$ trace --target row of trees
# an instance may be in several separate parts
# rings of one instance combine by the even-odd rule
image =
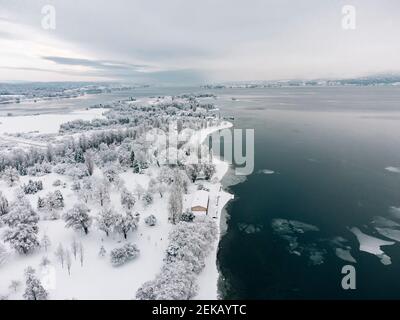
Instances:
[[[207,219],[191,222],[179,222],[169,236],[169,243],[161,272],[157,275],[155,279],[144,283],[139,289],[136,294],[136,298],[140,300],[185,300],[193,298],[197,292],[196,276],[202,271],[205,265],[205,257],[208,255],[217,236],[218,231],[215,222],[211,219]]]

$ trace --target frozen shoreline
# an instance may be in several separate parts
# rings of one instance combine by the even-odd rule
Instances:
[[[212,300],[218,300],[219,298],[218,286],[219,274],[217,263],[217,256],[221,233],[221,218],[222,212],[227,203],[235,197],[231,194],[223,190],[222,180],[227,173],[229,168],[229,163],[213,156],[213,162],[216,167],[216,175],[218,182],[210,185],[210,193],[212,196],[210,200],[210,209],[209,216],[216,217],[215,219],[218,229],[218,237],[215,241],[212,249],[205,262],[205,269],[199,274],[198,279],[199,289],[198,293],[194,299],[199,300],[205,299]],[[201,143],[211,134],[223,129],[231,128],[233,124],[229,122],[225,121],[220,126],[208,128],[200,131],[198,133]]]

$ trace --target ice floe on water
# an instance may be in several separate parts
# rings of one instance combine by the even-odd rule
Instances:
[[[398,167],[388,166],[390,167],[386,167],[385,170],[393,173],[400,173],[400,168]]]
[[[392,207],[389,210],[389,211],[391,218],[395,219],[393,220],[388,218],[380,216],[374,217],[372,224],[378,233],[386,238],[400,242],[400,223],[394,220],[398,220],[400,219],[400,208]]]
[[[275,173],[275,171],[267,169],[261,169],[263,170],[259,170],[258,173],[261,174],[270,175]]]
[[[381,246],[386,246],[395,244],[395,241],[386,241],[363,233],[358,227],[354,227],[349,230],[357,237],[357,239],[360,245],[358,250],[372,254],[376,256],[380,259],[383,264],[387,265],[391,264],[391,260],[389,256],[385,254],[385,252],[381,250]]]
[[[308,257],[310,265],[318,265],[324,263],[324,258],[327,252],[324,248],[320,248],[316,243],[309,242],[302,238],[306,232],[318,232],[319,228],[313,225],[298,221],[294,220],[280,219],[274,219],[271,224],[274,232],[282,239],[288,242],[288,246],[287,248],[290,253],[300,256],[304,255]]]
[[[239,223],[238,226],[239,230],[248,234],[251,234],[259,232],[262,230],[262,225],[250,224],[243,223]]]
[[[377,227],[375,228],[378,232],[378,233],[382,235],[387,238],[394,240],[398,242],[400,242],[400,230],[388,228],[383,228]]]
[[[319,228],[313,225],[298,221],[294,220],[282,219],[273,219],[272,222],[272,226],[275,232],[282,233],[303,233],[309,231],[319,231]]]
[[[355,263],[357,262],[355,258],[351,255],[350,249],[336,248],[335,251],[336,256],[341,259],[348,262]]]
[[[357,262],[355,258],[351,255],[351,248],[348,244],[347,246],[348,240],[342,237],[338,236],[331,240],[331,244],[334,250],[337,257],[343,260],[348,262],[355,263]]]
[[[393,228],[400,227],[400,224],[392,220],[385,217],[379,216],[375,216],[372,222],[372,223],[374,226],[383,227]]]

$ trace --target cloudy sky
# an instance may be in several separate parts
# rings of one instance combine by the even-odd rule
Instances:
[[[230,81],[268,80],[275,79],[348,77],[386,72],[400,72],[400,2],[396,0],[252,0],[96,0],[0,0],[0,81],[15,80],[49,81],[102,80],[173,83],[179,84]],[[343,5],[353,5],[356,10],[356,30],[342,29]],[[49,4],[56,9],[56,29],[46,29],[42,28],[42,7]]]

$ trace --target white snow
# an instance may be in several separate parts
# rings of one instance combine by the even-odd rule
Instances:
[[[386,255],[384,251],[381,250],[381,246],[386,246],[395,244],[395,242],[382,240],[378,238],[370,236],[362,232],[356,227],[349,229],[357,238],[360,244],[359,250],[375,255],[380,258],[382,263],[386,265],[391,263],[390,257]]]
[[[46,133],[57,133],[61,124],[70,121],[79,119],[86,120],[91,120],[97,118],[105,118],[101,115],[108,109],[100,108],[93,108],[86,110],[79,110],[63,114],[44,114],[24,116],[20,116],[0,117],[0,134],[8,133],[37,132],[45,134]]]
[[[123,266],[113,267],[110,262],[109,253],[113,248],[122,246],[126,242],[117,234],[106,237],[105,233],[92,226],[87,236],[70,229],[65,229],[65,223],[62,219],[52,221],[40,220],[39,225],[39,239],[46,233],[52,244],[48,251],[40,249],[29,255],[20,255],[15,252],[11,253],[6,264],[0,266],[0,295],[8,295],[10,299],[22,299],[23,289],[12,293],[9,287],[12,280],[24,281],[24,271],[27,266],[35,267],[44,284],[48,282],[48,275],[52,274],[51,285],[47,287],[51,299],[133,299],[137,290],[144,282],[154,279],[156,274],[160,271],[168,244],[168,235],[174,226],[168,222],[168,195],[161,196],[155,195],[153,204],[146,207],[138,200],[133,209],[141,214],[138,230],[129,234],[127,242],[136,244],[140,251],[139,257]],[[71,190],[72,179],[66,176],[52,173],[41,177],[22,176],[18,185],[11,188],[6,185],[4,181],[0,181],[0,189],[10,202],[14,199],[16,189],[30,179],[43,181],[43,190],[34,195],[26,195],[35,209],[38,197],[44,197],[47,193],[61,189],[65,202],[64,212],[78,202],[78,194]],[[221,212],[224,206],[234,196],[222,190],[221,180],[227,171],[229,164],[214,157],[216,172],[212,181],[206,181],[202,184],[210,191],[209,216],[215,217],[215,222],[220,225]],[[211,254],[207,257],[205,268],[198,277],[199,288],[198,299],[217,299],[217,286],[219,275],[216,263],[217,255],[218,241],[215,241]],[[73,259],[71,275],[68,274],[66,267],[62,268],[54,254],[57,247],[60,243],[66,248],[71,248],[71,244],[74,239],[83,244],[85,254],[83,267],[78,260]],[[148,168],[145,174],[135,174],[129,171],[120,174],[120,178],[124,181],[127,189],[133,192],[138,184],[146,189],[151,178],[156,176],[158,168]],[[196,142],[204,140],[207,135],[217,130],[230,127],[230,123],[226,122],[221,125],[200,130],[196,134]],[[118,212],[122,212],[120,201],[120,192],[113,186],[111,192],[111,206]],[[156,226],[151,227],[145,224],[144,220],[149,214],[154,214],[158,220]],[[94,218],[102,208],[92,200],[88,205]],[[40,267],[41,259],[46,256],[52,261],[50,267],[44,269]],[[53,186],[53,182],[58,179],[67,184],[65,188]],[[102,244],[107,252],[106,257],[99,257],[98,253]],[[102,172],[96,168],[94,176],[101,177]],[[193,185],[189,188],[191,193],[195,192],[197,186]],[[43,130],[49,132],[51,125],[47,125]],[[25,127],[20,124],[16,128]],[[61,122],[67,121],[64,117]]]
[[[107,238],[105,234],[93,227],[87,236],[65,228],[65,221],[39,221],[40,239],[45,232],[49,237],[52,244],[47,253],[42,249],[28,256],[23,256],[13,252],[6,265],[1,266],[0,279],[0,294],[10,293],[8,287],[12,279],[23,280],[23,271],[28,266],[32,266],[40,273],[39,263],[45,255],[52,261],[51,267],[55,274],[55,289],[49,289],[51,299],[133,299],[136,291],[144,281],[152,280],[161,268],[168,242],[167,236],[173,226],[168,222],[167,197],[162,198],[158,197],[150,207],[144,208],[139,201],[133,208],[141,213],[141,217],[138,230],[130,234],[127,241],[136,244],[140,250],[140,256],[135,260],[119,267],[112,267],[109,258],[109,252],[116,247],[121,246],[126,242],[118,235],[114,235]],[[53,190],[60,189],[64,197],[67,211],[77,200],[76,193],[70,190],[71,179],[55,174],[50,174],[40,178],[44,185],[44,190],[35,195],[28,196],[35,209],[38,196],[42,196]],[[74,238],[83,244],[85,255],[83,268],[78,260],[73,259],[71,276],[69,276],[66,267],[62,268],[55,257],[54,252],[60,242],[66,248],[70,247]],[[130,172],[120,174],[128,189],[132,191],[137,184],[146,186],[150,177],[145,174],[134,174]],[[111,194],[112,205],[118,213],[122,211],[119,201],[119,194],[114,190]],[[16,187],[10,188],[1,181],[0,190],[11,200]],[[144,218],[150,214],[154,214],[157,218],[157,225],[151,228],[144,223]],[[58,179],[68,183],[67,188],[53,187],[52,183]],[[98,205],[90,204],[91,214],[95,216],[101,210]],[[97,255],[102,244],[107,251],[107,255],[101,258]],[[21,299],[23,291],[10,294],[10,299]],[[22,177],[21,182],[26,182],[29,178],[36,180],[36,177]]]
[[[219,234],[218,238],[215,242],[211,252],[206,258],[205,267],[198,277],[199,291],[195,299],[199,300],[203,299],[214,300],[218,300],[218,285],[219,273],[217,265],[217,256],[219,240],[221,235],[221,217],[222,211],[225,206],[234,196],[222,189],[221,181],[229,169],[229,163],[221,160],[217,157],[213,157],[213,162],[216,166],[216,172],[212,180],[216,179],[217,182],[201,182],[209,191],[210,197],[208,215],[214,218],[218,226]],[[207,137],[209,135],[216,131],[229,128],[233,126],[231,122],[224,121],[221,125],[214,127],[208,127],[197,132],[188,142],[196,145],[203,142]]]

